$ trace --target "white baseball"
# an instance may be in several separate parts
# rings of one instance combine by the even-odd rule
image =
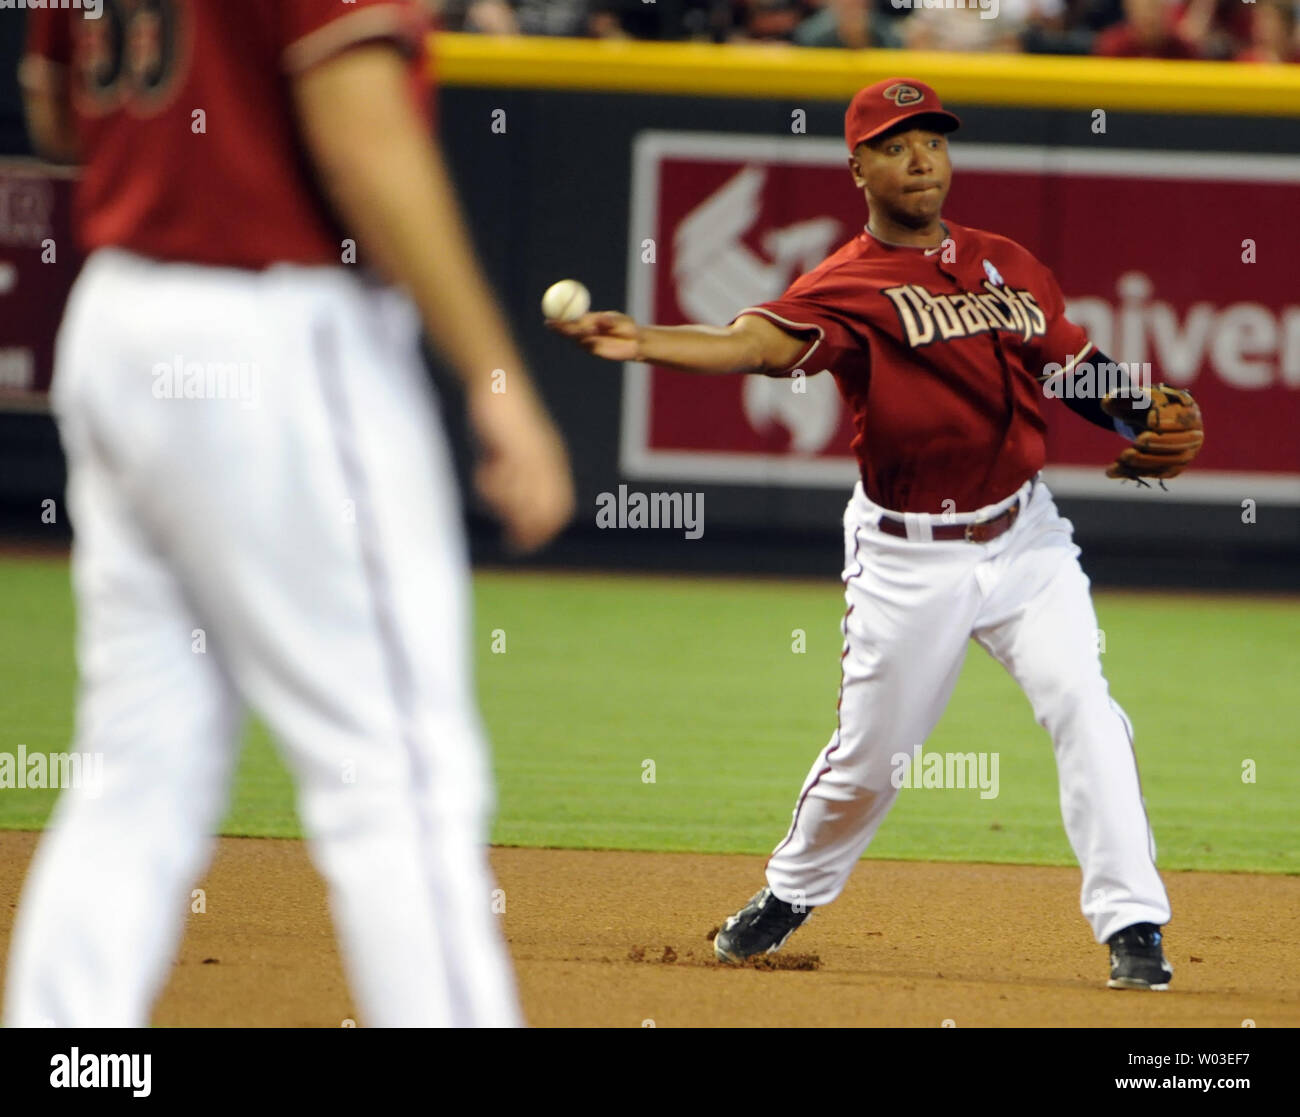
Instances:
[[[587,313],[591,305],[590,292],[580,281],[565,279],[554,284],[546,290],[542,300],[542,310],[545,317],[550,320],[572,321]]]

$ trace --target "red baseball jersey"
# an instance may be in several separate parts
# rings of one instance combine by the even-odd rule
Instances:
[[[1045,364],[1082,360],[1093,350],[1083,330],[1065,318],[1063,297],[1052,273],[1026,250],[1008,238],[947,222],[946,247],[926,248],[888,245],[865,231],[793,283],[782,297],[740,313],[763,315],[811,344],[794,365],[809,375],[829,369],[852,413],[856,434],[852,443],[868,498],[899,512],[966,512],[1005,499],[1045,464],[1042,378]]]
[[[415,0],[117,0],[93,20],[86,11],[48,8],[30,10],[27,50],[22,72],[24,85],[57,90],[68,83],[84,165],[77,192],[75,222],[84,249],[118,246],[156,259],[258,269],[280,262],[316,265],[342,262],[342,237],[299,142],[289,79],[355,44],[386,40],[398,43],[411,59],[412,93],[427,108],[430,95],[426,74],[427,17]]]

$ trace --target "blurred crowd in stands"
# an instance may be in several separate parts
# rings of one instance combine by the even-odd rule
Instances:
[[[804,46],[1097,55],[1115,57],[1300,62],[1297,10],[1300,0],[440,0],[444,28],[498,35],[538,35],[727,42],[791,43]]]

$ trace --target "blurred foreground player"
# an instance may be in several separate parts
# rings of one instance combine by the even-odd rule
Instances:
[[[482,456],[477,485],[520,550],[545,544],[572,514],[568,460],[477,266],[429,120],[421,10],[410,0],[152,1],[106,7],[97,21],[74,11],[33,10],[23,75],[32,134],[48,157],[85,164],[78,197],[78,232],[91,254],[72,292],[58,340],[52,401],[68,461],[80,675],[77,750],[104,754],[102,794],[66,791],[39,848],[17,913],[5,1010],[8,1025],[145,1026],[184,927],[190,890],[205,866],[226,801],[245,706],[258,711],[287,750],[315,863],[327,882],[345,965],[363,1024],[386,1026],[506,1026],[520,1022],[509,962],[490,908],[492,884],[484,847],[491,783],[468,667],[468,575],[454,476],[419,349],[421,324],[462,378]],[[352,245],[384,278],[351,264]]]

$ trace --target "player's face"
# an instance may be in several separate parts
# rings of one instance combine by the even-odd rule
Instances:
[[[920,230],[937,221],[951,184],[951,173],[946,136],[942,133],[918,127],[872,140],[858,146],[850,161],[850,168],[856,185],[865,191],[867,202],[873,213],[880,213],[899,225]]]

